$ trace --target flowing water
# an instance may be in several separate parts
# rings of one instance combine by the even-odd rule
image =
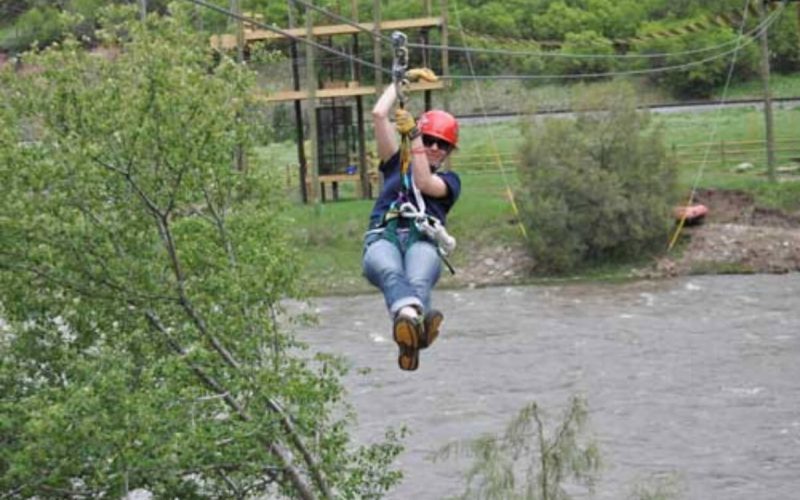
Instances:
[[[649,484],[653,477],[666,477],[681,490],[680,499],[766,500],[800,498],[800,274],[772,275],[696,277],[633,284],[541,286],[437,291],[433,300],[446,316],[443,334],[432,348],[423,352],[418,372],[402,372],[396,366],[396,351],[380,295],[316,299],[313,304],[321,322],[300,332],[300,337],[319,350],[344,355],[354,368],[344,381],[359,417],[355,434],[363,443],[380,439],[388,426],[407,425],[411,431],[397,464],[405,473],[405,481],[388,496],[393,499],[438,499],[463,492],[465,459],[432,462],[429,455],[450,442],[501,432],[522,406],[535,400],[555,421],[573,394],[585,395],[589,406],[588,429],[598,444],[604,466],[594,496],[604,499],[626,499],[635,485]],[[577,498],[589,497],[583,490],[571,488]]]

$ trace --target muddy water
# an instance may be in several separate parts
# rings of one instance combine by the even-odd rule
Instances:
[[[321,323],[299,334],[316,348],[345,355],[355,368],[345,381],[359,418],[356,434],[362,441],[378,440],[387,426],[408,425],[412,430],[398,464],[405,472],[405,481],[389,497],[393,499],[437,499],[462,492],[464,460],[432,462],[428,455],[451,441],[502,431],[506,423],[525,404],[534,400],[553,414],[559,414],[572,394],[585,394],[590,408],[589,430],[598,443],[605,466],[595,494],[598,499],[625,499],[635,484],[647,483],[652,476],[668,476],[682,490],[681,499],[800,499],[800,274],[723,277],[698,277],[621,285],[577,285],[438,291],[434,301],[447,314],[443,336],[422,358],[418,372],[400,372],[380,295],[315,300]],[[570,492],[585,497],[579,488]]]

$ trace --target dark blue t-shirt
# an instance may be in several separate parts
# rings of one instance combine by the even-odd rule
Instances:
[[[380,164],[379,169],[384,175],[384,181],[383,188],[373,207],[370,217],[370,230],[380,226],[384,216],[403,189],[403,182],[401,173],[400,154],[399,150],[392,157]],[[435,198],[422,194],[427,214],[434,216],[446,225],[446,216],[459,197],[461,185],[459,176],[455,172],[449,171],[436,173],[445,182],[448,188],[446,197]],[[413,192],[409,192],[410,201],[416,206],[416,200]],[[413,163],[409,167],[409,174],[413,168]]]

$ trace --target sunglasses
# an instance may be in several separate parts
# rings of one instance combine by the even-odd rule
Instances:
[[[452,145],[449,142],[439,138],[427,135],[422,135],[422,141],[425,147],[432,147],[435,143],[439,150],[448,152],[452,149]]]

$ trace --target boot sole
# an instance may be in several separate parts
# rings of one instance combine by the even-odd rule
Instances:
[[[424,332],[420,340],[420,349],[425,349],[431,346],[438,336],[441,325],[444,320],[443,314],[437,310],[431,310],[425,315],[424,324]]]
[[[417,369],[419,364],[419,352],[420,338],[418,326],[413,320],[401,317],[395,320],[393,328],[393,337],[399,348],[398,364],[401,369],[407,371],[413,371]]]

